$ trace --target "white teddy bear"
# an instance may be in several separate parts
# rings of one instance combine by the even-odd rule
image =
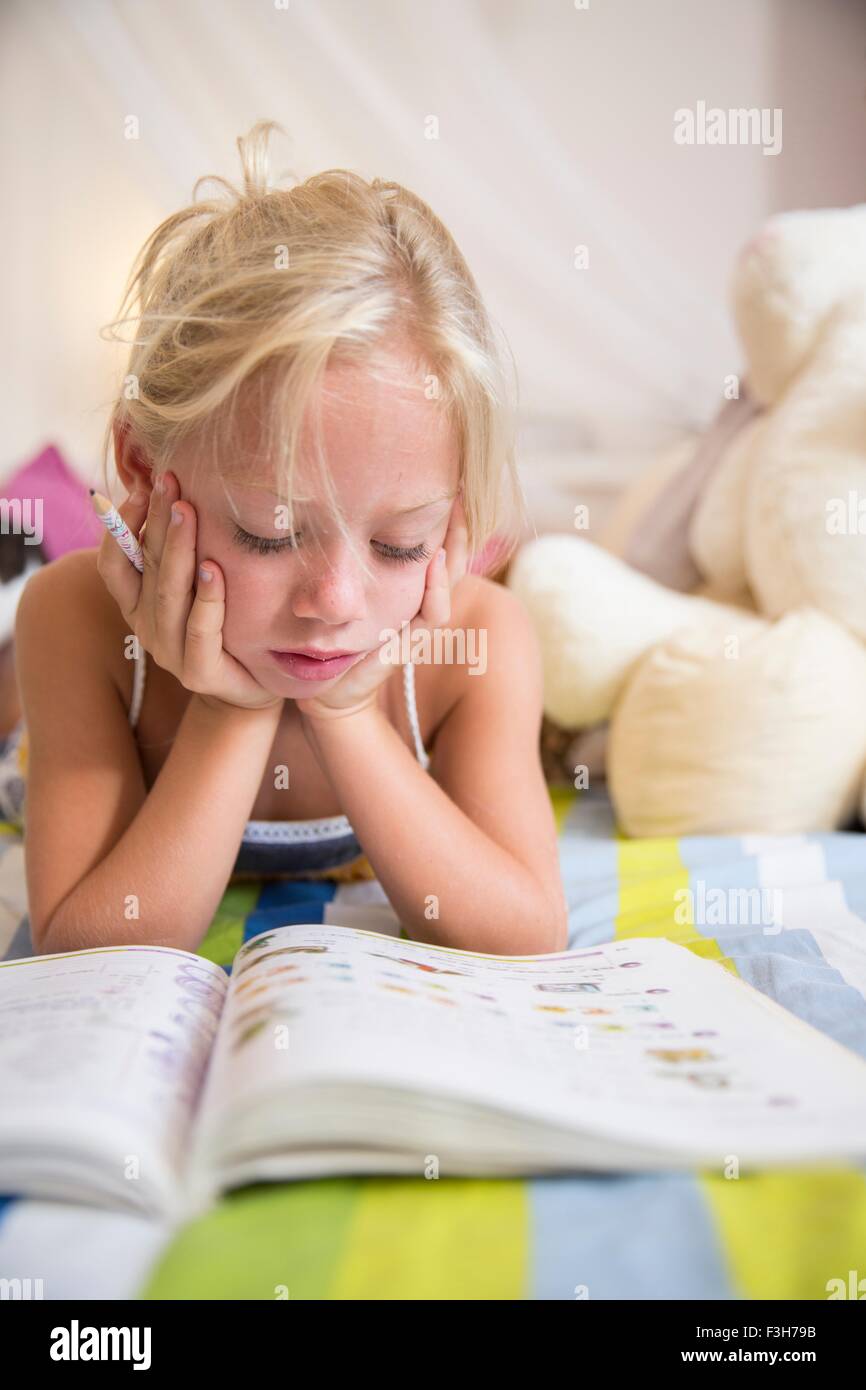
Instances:
[[[803,832],[843,827],[859,812],[866,822],[866,204],[849,208],[778,214],[740,253],[731,284],[732,307],[748,367],[735,399],[728,400],[693,458],[667,458],[655,490],[642,479],[599,545],[575,535],[543,535],[520,549],[506,577],[535,620],[545,662],[545,714],[565,730],[590,730],[607,722],[607,782],[619,825],[629,836]]]

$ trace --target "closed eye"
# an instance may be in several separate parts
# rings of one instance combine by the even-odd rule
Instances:
[[[429,559],[430,553],[424,543],[408,548],[388,546],[383,543],[375,543],[382,557],[401,563],[417,562]]]
[[[296,548],[294,538],[264,538],[252,534],[235,525],[234,539],[237,543],[248,550],[255,551],[262,554],[277,551],[287,550]]]
[[[297,548],[296,540],[300,533],[294,533],[293,537],[281,538],[267,538],[254,535],[235,525],[234,540],[242,547],[261,554],[292,550]],[[384,543],[375,542],[378,553],[385,559],[397,563],[419,562],[430,558],[430,552],[424,542],[409,548],[391,546]]]

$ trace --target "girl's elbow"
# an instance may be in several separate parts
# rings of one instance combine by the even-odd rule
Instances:
[[[548,913],[548,931],[551,944],[545,949],[552,953],[568,950],[569,940],[569,912],[564,893],[561,887],[557,887],[549,906]]]
[[[561,911],[557,911],[552,921],[551,930],[552,935],[551,944],[546,948],[551,954],[568,950],[569,939],[568,916],[567,908],[563,908]]]
[[[513,954],[545,954],[561,952],[568,948],[569,927],[568,922],[568,909],[563,895],[554,894],[552,899],[549,893],[542,893],[535,909],[531,914],[532,928],[528,932],[526,920],[524,920],[523,931],[519,934],[523,939],[523,944],[514,948]]]

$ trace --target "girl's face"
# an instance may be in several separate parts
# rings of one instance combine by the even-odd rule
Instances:
[[[459,454],[437,404],[427,400],[416,382],[375,380],[358,368],[328,368],[321,400],[322,443],[337,498],[358,551],[355,555],[331,518],[303,446],[295,477],[294,542],[287,532],[274,478],[240,463],[224,481],[182,458],[172,465],[183,497],[195,507],[198,520],[196,561],[211,559],[221,566],[226,582],[225,649],[243,664],[265,689],[289,699],[304,698],[331,688],[349,666],[326,679],[307,680],[290,673],[272,653],[307,649],[357,652],[353,665],[420,612],[427,569],[445,536],[459,480]],[[362,557],[368,558],[369,575],[363,573]]]

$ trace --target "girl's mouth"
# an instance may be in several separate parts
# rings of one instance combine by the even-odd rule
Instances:
[[[273,650],[269,653],[284,673],[301,680],[318,681],[326,681],[340,675],[362,656],[362,652],[349,653],[328,659],[322,659],[299,652],[282,652]]]

